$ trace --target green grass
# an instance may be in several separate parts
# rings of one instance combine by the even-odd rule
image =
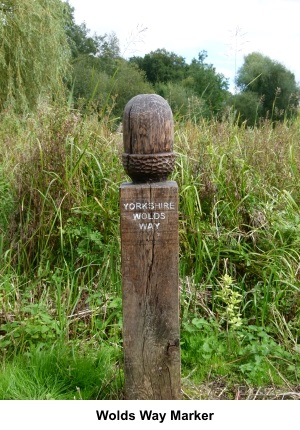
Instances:
[[[112,347],[103,343],[98,345],[97,351],[93,346],[90,350],[86,344],[84,350],[80,350],[80,345],[74,344],[69,345],[57,344],[50,348],[41,350],[37,349],[28,350],[25,355],[18,355],[11,361],[5,363],[0,372],[0,400],[63,400],[118,399],[122,394],[122,374],[119,365],[120,352]]]
[[[119,185],[128,180],[121,165],[122,144],[120,135],[93,116],[83,117],[76,111],[42,105],[37,114],[25,118],[2,114],[0,132],[0,355],[1,362],[0,398],[122,398],[122,320],[119,221]],[[222,122],[176,123],[175,128],[176,167],[171,179],[178,181],[180,193],[180,261],[182,380],[199,386],[209,380],[225,380],[230,384],[247,384],[252,387],[269,386],[299,386],[300,282],[300,224],[299,220],[300,148],[300,122],[277,124],[275,128],[267,122],[258,129],[238,127],[233,118]],[[56,371],[60,362],[62,371]]]

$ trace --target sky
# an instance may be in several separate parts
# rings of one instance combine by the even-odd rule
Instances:
[[[114,32],[119,39],[121,50],[121,54],[125,59],[134,56],[141,56],[160,48],[164,48],[168,51],[184,57],[188,64],[194,58],[198,58],[198,53],[203,50],[207,51],[207,62],[214,65],[217,72],[222,74],[229,79],[230,89],[234,90],[234,78],[246,55],[252,52],[259,52],[282,64],[295,75],[296,82],[300,84],[300,63],[299,59],[300,41],[300,0],[151,0],[147,1],[139,0],[68,0],[70,5],[74,7],[74,16],[77,24],[85,23],[91,34],[103,35]]]

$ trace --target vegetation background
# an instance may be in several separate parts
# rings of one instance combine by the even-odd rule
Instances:
[[[176,165],[172,178],[180,185],[180,263],[182,386],[184,398],[299,398],[300,358],[300,215],[299,211],[300,151],[299,88],[292,73],[279,63],[258,53],[249,53],[236,77],[237,94],[230,94],[226,77],[217,73],[213,65],[207,63],[205,49],[188,65],[185,59],[163,49],[126,60],[121,55],[116,34],[91,35],[85,25],[75,25],[72,7],[60,0],[1,0],[0,6],[0,265],[0,399],[120,399],[123,395],[122,317],[120,259],[118,188],[127,179],[121,166],[122,138],[119,128],[124,106],[132,96],[142,93],[158,93],[167,99],[174,112]]]

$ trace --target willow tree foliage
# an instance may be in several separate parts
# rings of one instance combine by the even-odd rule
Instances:
[[[60,0],[0,0],[0,111],[11,106],[18,111],[23,111],[27,109],[33,109],[40,97],[49,97],[53,99],[62,93],[64,86],[63,82],[68,70],[69,65],[70,51],[65,30],[66,14],[66,4]]]

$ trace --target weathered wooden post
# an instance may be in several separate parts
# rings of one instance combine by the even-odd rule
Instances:
[[[124,169],[133,182],[122,184],[120,188],[122,281],[123,287],[123,340],[125,363],[125,397],[129,400],[181,399],[180,370],[179,291],[178,268],[179,243],[178,234],[178,188],[176,182],[166,180],[174,168],[175,158],[173,151],[173,116],[168,104],[160,95],[138,95],[130,100],[125,108],[123,120],[123,129],[124,153],[122,158]]]

